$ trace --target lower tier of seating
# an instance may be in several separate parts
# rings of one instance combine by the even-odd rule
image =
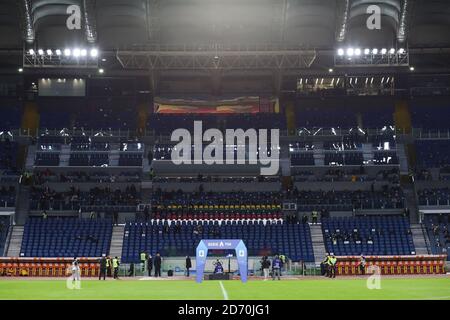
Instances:
[[[359,217],[350,217],[326,218],[322,220],[322,227],[325,245],[327,251],[339,256],[344,255],[407,255],[416,254],[408,218],[401,216],[361,216]]]
[[[112,224],[111,220],[105,219],[89,219],[67,218],[49,218],[45,219],[39,218],[30,218],[25,225],[20,255],[24,257],[99,257],[103,254],[108,254],[109,252],[112,234]]]
[[[5,216],[0,215],[0,255],[2,255],[4,250],[4,248],[8,233],[10,225],[10,216],[5,215]]]
[[[441,214],[437,215],[429,215],[425,216],[424,223],[428,236],[430,240],[431,250],[433,254],[447,254],[447,260],[450,261],[450,256],[448,256],[448,252],[450,252],[450,214]]]
[[[139,256],[142,251],[154,255],[158,252],[163,256],[183,256],[188,255],[195,256],[195,250],[201,239],[242,239],[247,247],[249,256],[257,256],[279,254],[283,254],[294,261],[314,261],[314,257],[309,224],[284,224],[280,221],[246,221],[224,221],[220,224],[216,221],[181,221],[169,223],[155,220],[147,223],[128,222],[125,228],[122,256],[122,262],[133,263],[139,262]]]

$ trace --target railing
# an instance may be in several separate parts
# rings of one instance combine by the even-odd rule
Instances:
[[[436,201],[431,201],[428,199],[424,200],[426,201],[420,200],[419,202],[419,206],[450,206],[450,200],[448,199],[436,199]]]
[[[428,232],[426,231],[423,223],[420,223],[420,225],[422,232],[422,236],[423,234],[425,244],[427,251],[429,254],[432,253],[431,246],[430,247],[428,236]]]
[[[62,130],[58,129],[40,129],[36,130],[24,129],[15,129],[8,131],[15,137],[23,137],[27,138],[44,136],[65,137],[92,137],[108,139],[121,138],[133,138],[137,137],[158,139],[161,141],[170,141],[170,132],[159,133],[154,129],[146,129],[142,131],[129,129],[125,130],[118,129],[116,130],[108,129],[104,130],[100,129],[66,129]],[[450,129],[433,129],[413,128],[409,129],[385,127],[386,128],[361,128],[367,136],[379,136],[388,133],[399,135],[410,135],[418,139],[450,139]],[[354,134],[356,128],[309,127],[311,128],[301,128],[294,130],[280,129],[280,138],[309,137],[333,137],[346,136]]]
[[[50,212],[53,211],[71,211],[75,212],[81,210],[85,212],[87,208],[88,209],[112,212],[115,211],[119,211],[119,209],[124,209],[128,212],[135,212],[137,209],[137,205],[123,204],[118,205],[105,203],[103,204],[90,204],[84,201],[72,201],[66,204],[64,200],[54,200],[47,203],[47,205],[43,206],[36,200],[30,200],[30,211],[40,211],[45,210]]]

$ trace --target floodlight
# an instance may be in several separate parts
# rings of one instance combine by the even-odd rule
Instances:
[[[94,48],[90,50],[90,56],[93,57],[97,57],[98,55],[98,50]]]
[[[75,57],[79,57],[81,53],[80,49],[79,48],[75,48],[73,51],[73,56]]]
[[[71,56],[71,50],[69,49],[65,49],[64,51],[64,55],[67,56]]]

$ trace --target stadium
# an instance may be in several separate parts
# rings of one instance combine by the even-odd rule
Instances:
[[[441,0],[1,0],[0,9],[0,300],[450,300],[450,33],[450,2]]]

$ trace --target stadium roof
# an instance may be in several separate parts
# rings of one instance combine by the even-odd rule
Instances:
[[[339,45],[388,47],[400,42],[411,48],[450,48],[450,6],[448,0],[22,0],[21,0],[1,0],[0,5],[0,50],[21,50],[26,43],[45,48],[57,48],[92,43],[104,51],[144,44],[240,44],[282,43],[299,45],[308,48],[333,50]],[[69,30],[66,26],[68,6],[75,4],[81,7],[84,28],[80,30]],[[380,30],[370,30],[366,27],[367,7],[374,4],[381,8],[382,18]],[[2,57],[2,65],[15,64],[22,59],[21,53],[10,58]]]

